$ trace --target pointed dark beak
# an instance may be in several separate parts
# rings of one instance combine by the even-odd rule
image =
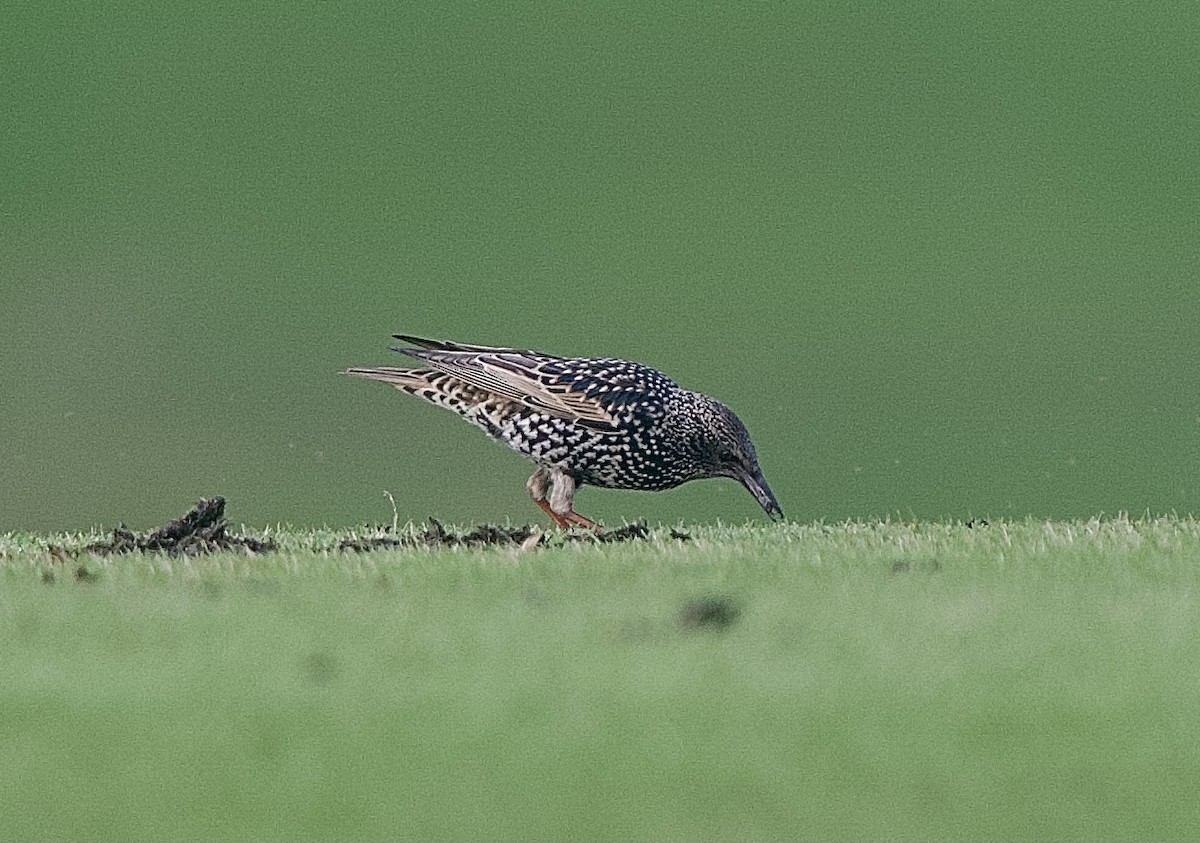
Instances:
[[[772,520],[781,521],[784,517],[781,509],[760,470],[752,474],[740,467],[734,475],[754,497]]]

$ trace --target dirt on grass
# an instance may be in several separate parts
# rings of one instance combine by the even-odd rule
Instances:
[[[374,535],[345,538],[328,550],[362,552],[386,548],[421,547],[428,548],[514,546],[526,550],[541,547],[561,546],[568,543],[611,543],[648,539],[651,533],[644,523],[628,524],[611,530],[547,532],[530,525],[514,527],[482,523],[465,531],[455,531],[444,526],[437,518],[430,517],[426,528],[399,534],[381,527]],[[139,534],[122,525],[115,527],[109,539],[91,543],[83,549],[90,554],[104,556],[132,553],[165,553],[171,556],[196,556],[219,551],[238,550],[251,554],[269,553],[278,549],[274,540],[231,533],[224,515],[226,503],[225,497],[215,496],[200,500],[182,516],[149,533]],[[56,561],[67,562],[80,551],[68,552],[56,545],[47,548]],[[679,540],[691,538],[686,534],[672,528],[670,537]]]
[[[337,549],[361,552],[384,548],[417,547],[441,548],[459,546],[476,547],[500,545],[522,545],[539,534],[533,526],[508,527],[486,524],[477,526],[466,532],[457,533],[446,529],[444,525],[435,518],[429,517],[429,527],[410,535],[389,535],[347,538],[338,543]]]
[[[417,547],[439,548],[461,546],[467,547],[512,546],[528,549],[561,545],[567,543],[609,543],[648,539],[651,532],[645,524],[635,523],[609,530],[601,529],[594,531],[573,531],[562,533],[545,532],[529,525],[514,527],[489,524],[478,525],[464,532],[455,532],[445,527],[437,518],[429,517],[427,527],[408,535],[382,535],[347,538],[338,543],[337,549],[361,552],[384,548]],[[687,539],[688,535],[672,529],[672,538]]]
[[[86,548],[87,552],[101,556],[134,552],[164,552],[172,556],[188,555],[193,556],[224,550],[243,550],[254,555],[274,551],[277,547],[273,540],[231,534],[223,516],[226,502],[222,496],[217,496],[201,500],[182,516],[145,535],[139,535],[122,525],[114,528],[111,539],[90,544]]]

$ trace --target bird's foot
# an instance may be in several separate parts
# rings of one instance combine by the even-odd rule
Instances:
[[[567,530],[572,526],[577,526],[596,531],[601,530],[601,525],[594,521],[571,510],[561,514],[554,511],[547,500],[535,500],[538,506],[552,519],[559,529]]]

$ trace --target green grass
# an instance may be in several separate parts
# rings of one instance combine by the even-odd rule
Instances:
[[[689,543],[666,537],[614,547],[328,553],[339,534],[281,532],[281,553],[263,556],[81,558],[92,576],[81,582],[46,546],[80,547],[95,536],[0,535],[0,835],[7,839],[798,839],[1186,839],[1200,829],[1200,706],[1200,523],[1192,519],[996,523],[986,526],[890,523],[694,529]],[[722,595],[741,611],[727,629],[688,628],[679,617],[689,599]]]

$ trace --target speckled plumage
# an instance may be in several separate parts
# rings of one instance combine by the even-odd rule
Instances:
[[[532,498],[561,528],[574,524],[593,528],[596,524],[572,510],[575,487],[584,484],[616,489],[663,490],[697,478],[728,476],[740,481],[773,519],[783,515],[760,470],[753,445],[743,424],[731,410],[711,397],[683,389],[661,372],[640,364],[612,358],[567,358],[526,350],[468,345],[396,335],[406,345],[392,349],[422,362],[419,368],[350,368],[346,374],[382,381],[458,414],[539,465],[527,485]]]

